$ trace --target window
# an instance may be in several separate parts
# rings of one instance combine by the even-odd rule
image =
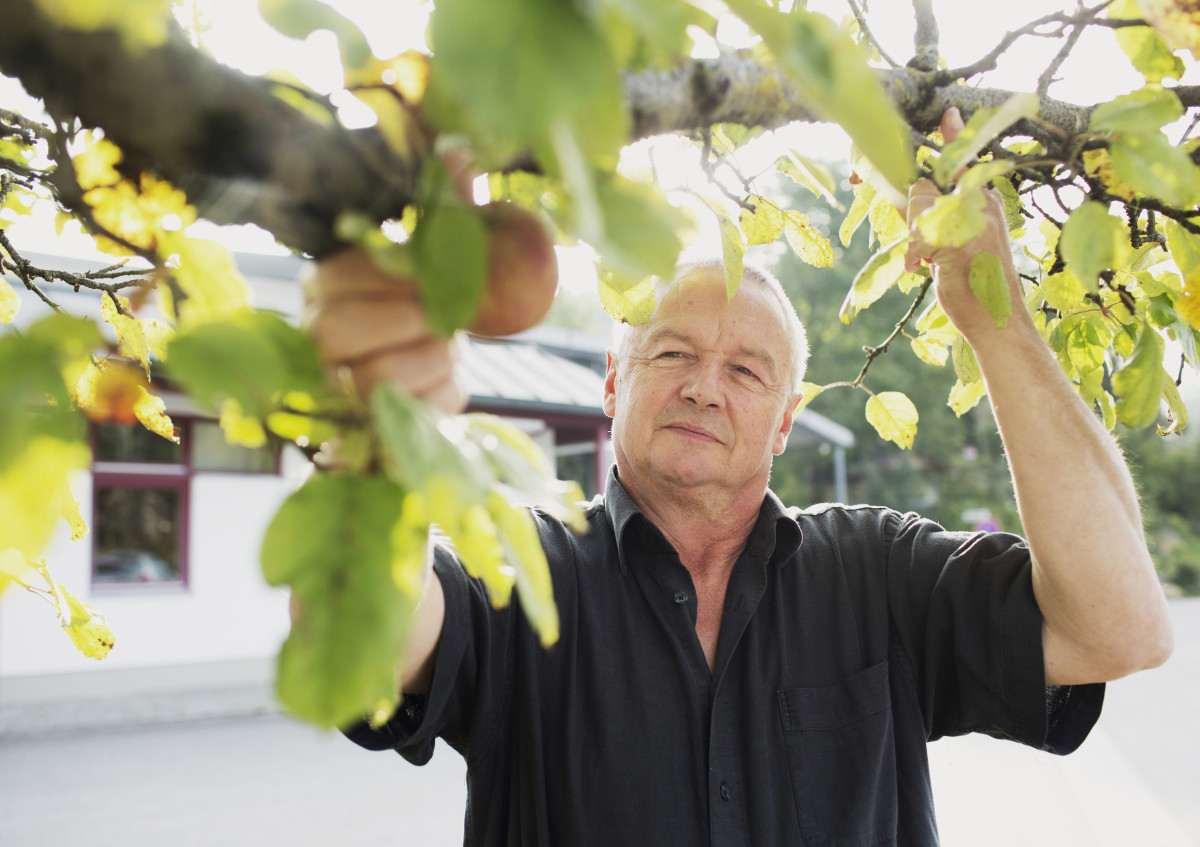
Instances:
[[[192,476],[197,473],[222,472],[246,474],[278,473],[280,448],[277,441],[257,450],[227,444],[216,421],[177,419],[181,444],[174,444],[136,425],[98,424],[94,426],[93,504],[92,535],[94,542],[92,585],[99,588],[148,584],[183,586],[188,582],[187,533]]]

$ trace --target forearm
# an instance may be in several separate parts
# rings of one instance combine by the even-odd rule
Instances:
[[[445,619],[446,606],[444,593],[440,579],[433,570],[431,558],[426,571],[422,595],[414,612],[414,620],[400,665],[400,688],[402,693],[413,694],[426,694],[431,688],[437,652]],[[432,544],[429,552],[432,558]]]
[[[1118,446],[1075,391],[1030,322],[1016,316],[1005,330],[994,330],[973,341],[1009,461],[1019,510],[1034,559],[1034,590],[1045,620],[1047,679],[1053,683],[1103,681],[1160,663],[1170,651],[1171,633],[1165,599],[1146,546],[1135,485]]]

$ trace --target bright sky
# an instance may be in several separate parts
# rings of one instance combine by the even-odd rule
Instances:
[[[333,35],[320,31],[304,42],[287,39],[263,23],[249,0],[201,0],[209,11],[212,27],[206,41],[218,58],[253,74],[287,66],[305,83],[322,92],[336,92],[340,87],[340,69]],[[984,5],[950,0],[935,3],[941,29],[941,49],[949,66],[968,64],[992,48],[1006,32],[1047,13],[1054,6],[1042,0],[1012,0]],[[1060,73],[1065,79],[1050,92],[1061,99],[1085,104],[1141,86],[1140,76],[1115,53],[1109,31],[1088,32]],[[330,0],[332,4],[361,27],[376,54],[388,57],[409,48],[423,49],[429,4],[420,0]],[[903,64],[912,52],[913,17],[910,0],[865,0],[873,32],[893,59]],[[1009,54],[1007,61],[983,83],[992,87],[1028,89],[1049,61],[1058,42],[1026,37]],[[839,159],[848,153],[848,142],[837,128],[809,124],[789,130],[785,142],[816,158]],[[225,229],[220,237],[236,249],[271,251],[271,238],[249,228]],[[595,277],[585,256],[562,253],[564,282],[591,289]],[[344,122],[353,125],[372,122],[374,117],[351,97],[342,98]],[[669,172],[668,164],[675,156],[659,156],[656,164],[665,183],[679,185],[693,178],[694,171]],[[841,19],[849,11],[847,0],[811,0],[809,8]],[[741,47],[747,37],[735,20],[718,30],[720,39]],[[69,252],[90,252],[87,239],[56,239],[52,249]],[[0,88],[0,105],[28,110],[8,88]],[[767,139],[759,152],[764,167],[780,152]],[[37,234],[14,231],[14,237],[45,240]],[[715,55],[715,43],[698,49]]]

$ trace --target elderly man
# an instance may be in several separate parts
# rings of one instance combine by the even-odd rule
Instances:
[[[445,548],[438,548],[403,672],[405,704],[386,726],[350,730],[353,740],[424,764],[439,736],[465,756],[468,766],[467,845],[936,845],[925,742],[944,735],[980,731],[1062,754],[1077,748],[1099,715],[1104,682],[1162,662],[1172,640],[1164,599],[1146,550],[1134,487],[1118,450],[1068,383],[1028,317],[1019,311],[1000,329],[969,290],[970,257],[983,250],[1001,256],[1015,300],[1020,303],[1000,202],[992,197],[987,232],[964,249],[934,249],[914,237],[909,263],[933,262],[941,306],[974,347],[1007,451],[1028,542],[1012,535],[951,533],[917,516],[876,507],[827,505],[803,511],[785,508],[767,487],[773,457],[784,450],[807,353],[802,329],[776,280],[752,269],[729,301],[719,263],[686,267],[664,295],[648,324],[620,332],[608,359],[603,409],[611,416],[616,463],[604,495],[588,509],[589,533],[578,537],[544,515],[536,516],[562,620],[560,641],[546,651],[515,607],[496,610]],[[429,333],[413,300],[332,298],[316,334],[328,358],[401,383],[453,413],[462,406],[449,345]],[[353,291],[385,290],[390,283],[355,260],[334,259],[319,272],[326,292],[337,292],[354,266]],[[913,217],[937,197],[933,186],[918,182],[909,199]],[[363,308],[379,331],[363,335]]]

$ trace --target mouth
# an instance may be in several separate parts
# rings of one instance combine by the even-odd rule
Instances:
[[[692,439],[700,441],[705,441],[715,443],[724,443],[715,434],[704,428],[693,424],[682,422],[674,422],[663,427],[663,428]]]

